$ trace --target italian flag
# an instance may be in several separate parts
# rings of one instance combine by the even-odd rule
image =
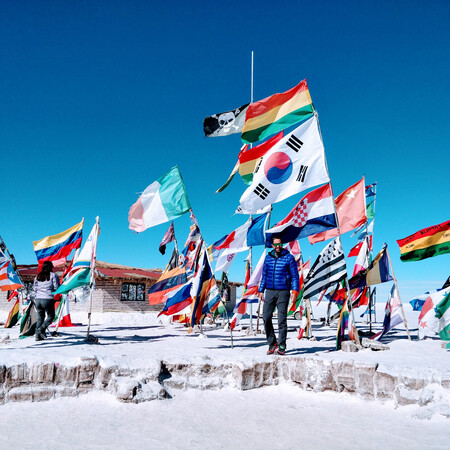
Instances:
[[[241,138],[244,143],[253,143],[264,139],[312,116],[314,110],[306,79],[293,88],[283,93],[275,94],[260,101],[250,104],[247,110],[245,123],[242,129],[242,134]]]
[[[400,250],[401,255],[400,258],[403,261],[416,261],[439,255],[441,254],[450,253],[450,219],[449,221],[433,226],[428,227],[417,232],[403,239],[397,240]]]
[[[437,311],[436,316],[439,320],[439,325],[438,332],[441,339],[446,341],[450,341],[450,293],[437,305],[436,309]]]
[[[130,230],[141,232],[146,229],[174,219],[182,215],[190,210],[190,206],[180,172],[177,166],[175,166],[160,178],[148,186],[139,198],[136,203],[131,206],[128,216]]]

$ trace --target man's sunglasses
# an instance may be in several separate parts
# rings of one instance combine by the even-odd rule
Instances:
[[[284,245],[281,243],[273,243],[273,245],[272,243],[273,247],[281,247]]]

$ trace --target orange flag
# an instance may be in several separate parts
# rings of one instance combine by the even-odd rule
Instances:
[[[367,221],[366,212],[365,189],[365,182],[364,177],[362,179],[347,189],[336,198],[335,201],[341,235],[360,226]],[[309,236],[308,238],[311,244],[327,240],[338,236],[338,229],[334,228],[326,231]]]

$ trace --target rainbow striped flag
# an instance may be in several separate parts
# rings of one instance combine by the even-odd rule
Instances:
[[[450,220],[438,225],[428,227],[417,232],[403,239],[397,240],[400,250],[401,255],[400,258],[403,261],[416,261],[443,254],[450,253]]]
[[[279,132],[295,124],[310,118],[314,112],[312,101],[307,84],[306,80],[303,80],[295,87],[283,93],[275,94],[260,101],[250,104],[247,110],[245,122],[242,132],[241,140],[245,143],[253,143],[264,139],[269,136]]]
[[[40,267],[44,261],[52,261],[56,265],[64,262],[73,249],[77,249],[81,246],[82,238],[82,232],[84,221],[84,217],[82,221],[70,228],[58,234],[46,237],[36,241],[33,241],[33,247]]]

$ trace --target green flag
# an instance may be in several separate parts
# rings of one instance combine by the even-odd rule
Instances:
[[[90,282],[90,268],[84,268],[78,270],[64,281],[61,285],[53,294],[62,294],[67,293],[71,290],[84,285],[88,285]]]
[[[374,217],[374,203],[373,201],[367,205],[366,210],[367,219],[373,219]]]
[[[442,340],[446,341],[450,341],[450,293],[436,306],[436,316],[439,320],[439,329],[438,333]]]

